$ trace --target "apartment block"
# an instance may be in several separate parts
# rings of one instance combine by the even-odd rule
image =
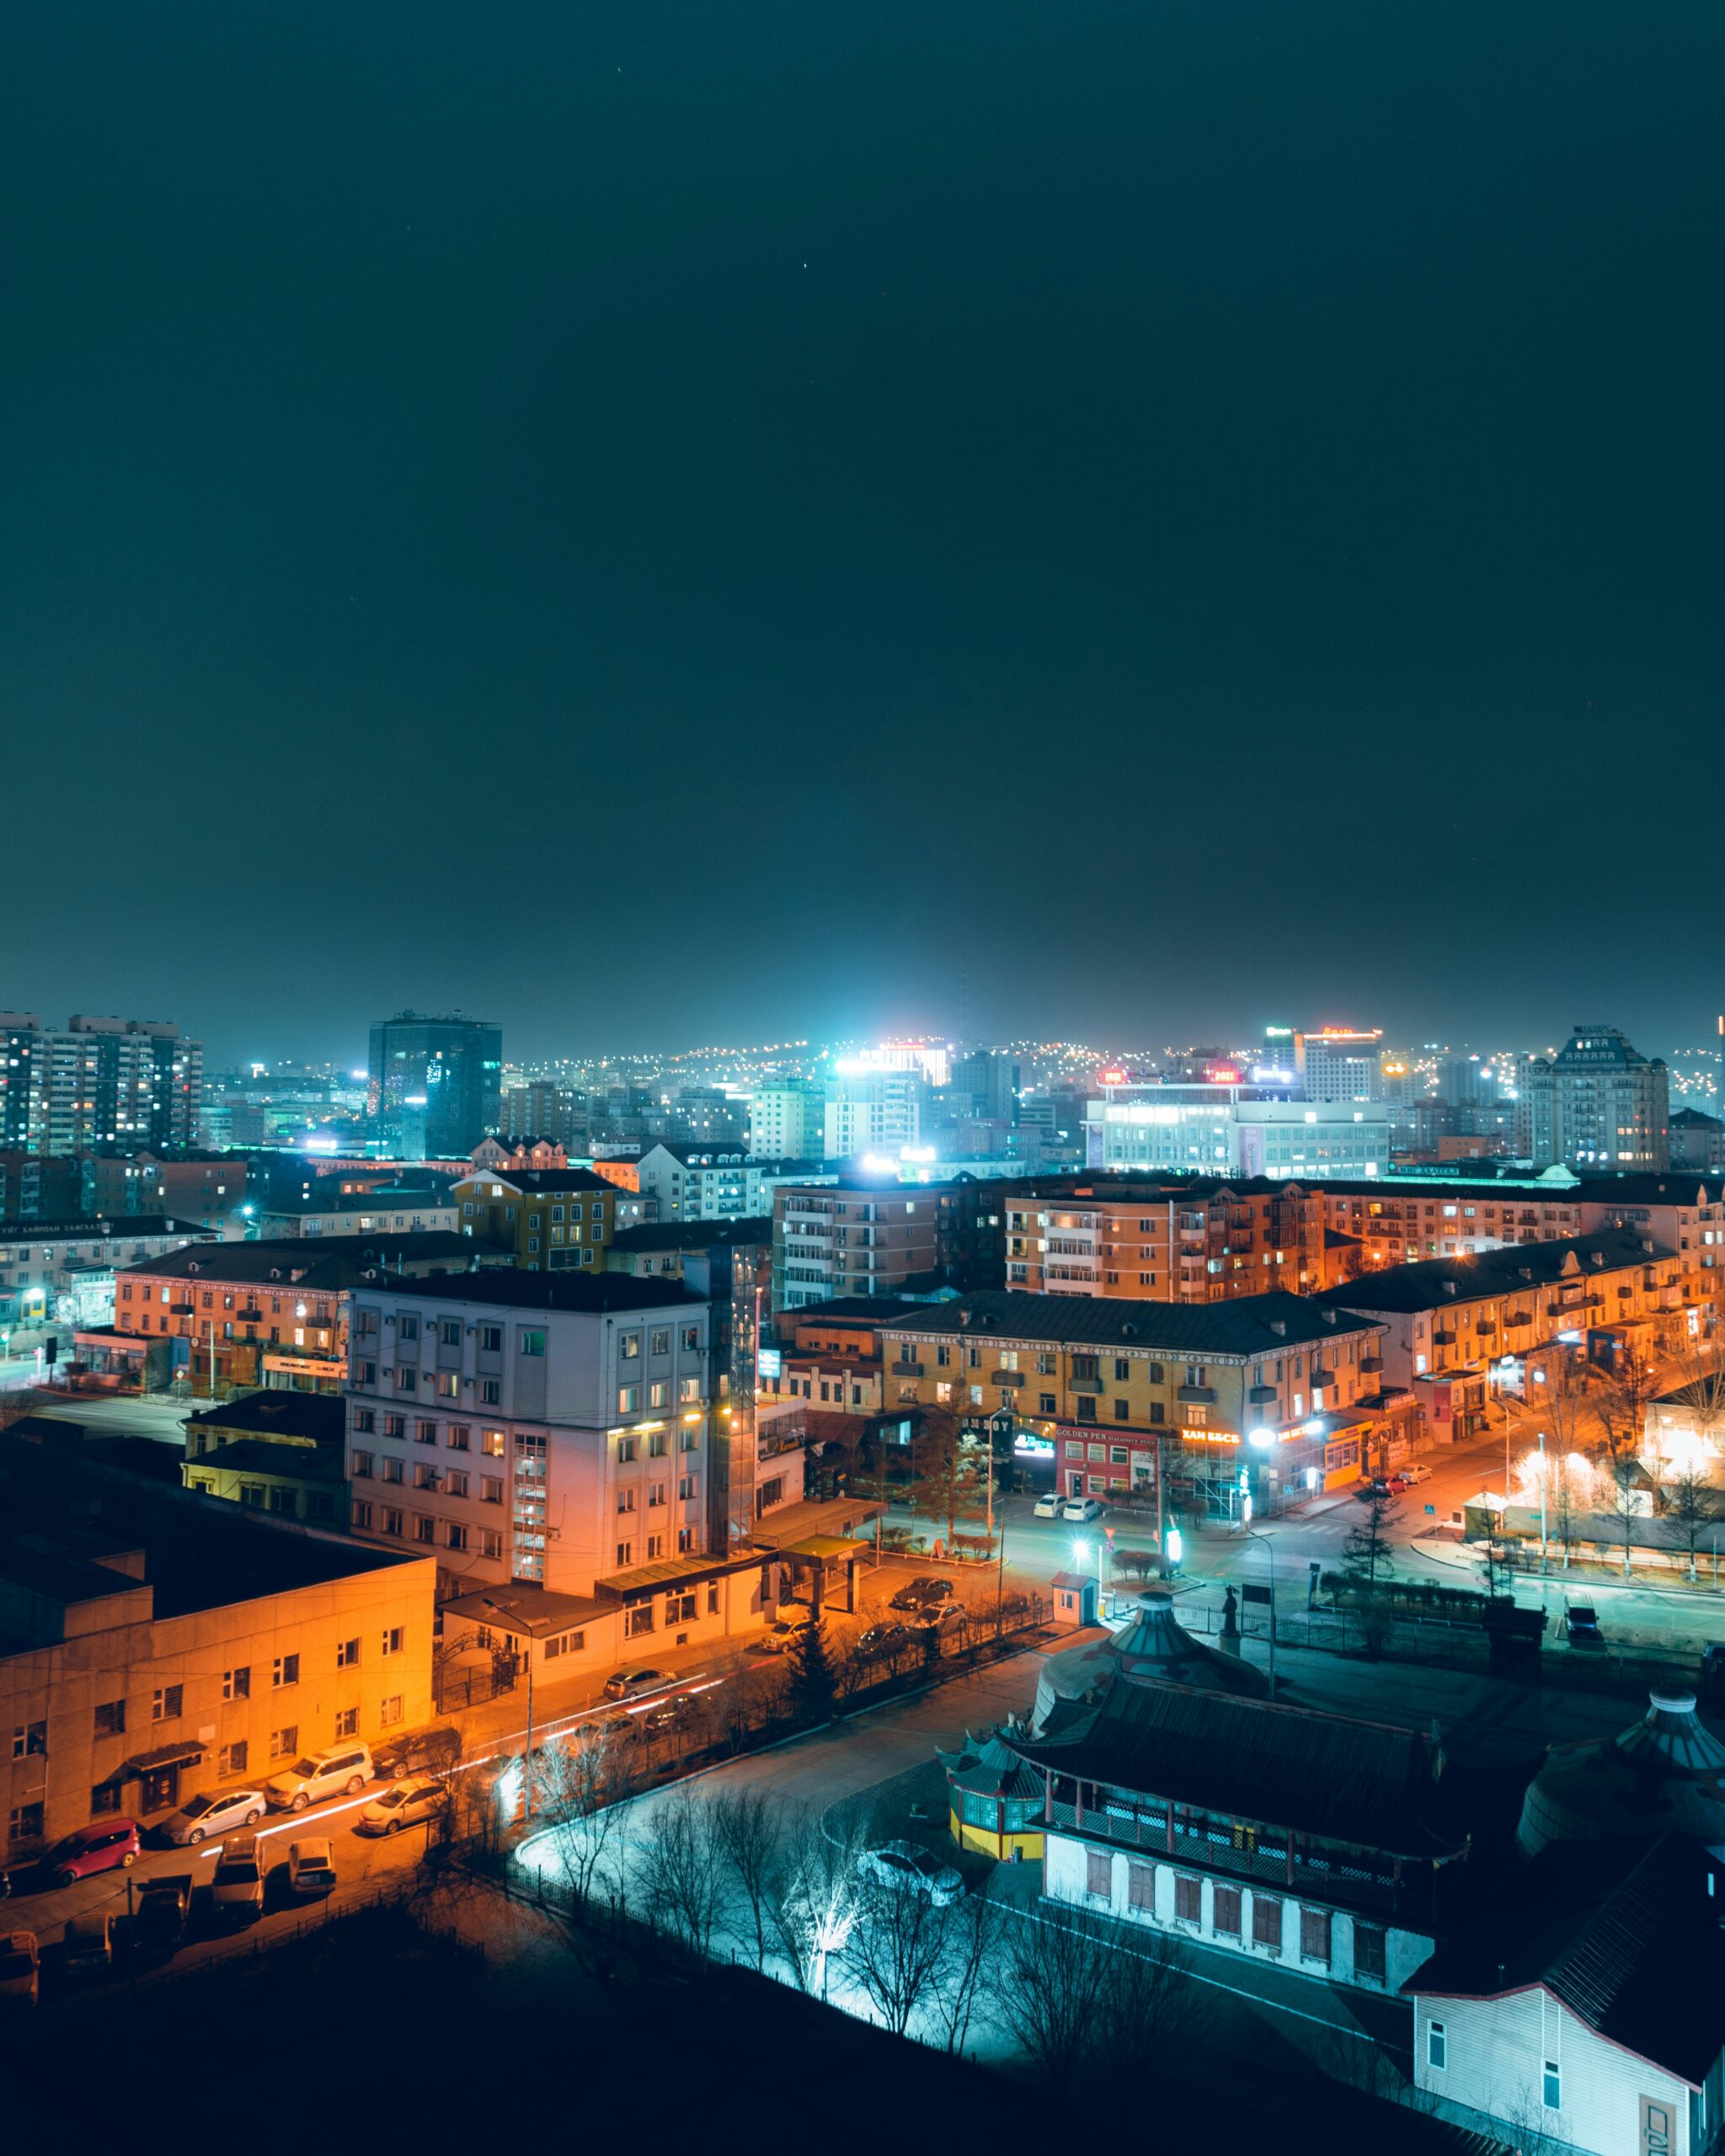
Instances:
[[[1199,1307],[1031,1294],[1012,1289],[970,1293],[886,1321],[880,1328],[889,1406],[955,1409],[980,1418],[1005,1410],[1054,1445],[1056,1486],[1063,1494],[1154,1497],[1159,1462],[1190,1498],[1231,1515],[1242,1469],[1261,1512],[1297,1489],[1343,1486],[1359,1478],[1382,1406],[1381,1322],[1279,1291]]]
[[[1529,1103],[1533,1165],[1562,1164],[1578,1170],[1613,1169],[1639,1171],[1666,1170],[1670,1161],[1669,1075],[1664,1064],[1638,1054],[1618,1028],[1579,1023],[1565,1047],[1550,1059],[1535,1059],[1529,1066],[1525,1082]]]
[[[1164,1085],[1108,1084],[1086,1107],[1087,1165],[1092,1169],[1140,1173],[1171,1171],[1226,1177],[1242,1175],[1307,1180],[1375,1176],[1388,1170],[1392,1110],[1382,1102],[1307,1103],[1274,1090],[1224,1082]]]
[[[939,1262],[940,1192],[932,1187],[866,1183],[843,1178],[836,1183],[782,1185],[775,1193],[773,1209],[773,1303],[775,1310],[793,1310],[843,1296],[889,1294],[911,1281],[933,1281]]]
[[[152,1820],[195,1788],[262,1780],[305,1753],[352,1735],[371,1742],[430,1719],[434,1563],[411,1552],[384,1552],[85,1460],[58,1441],[64,1428],[32,1418],[0,1442],[0,1724],[13,1734],[0,1757],[0,1816],[6,1822],[5,1861],[22,1863],[72,1829],[109,1815]]]
[[[1593,1333],[1608,1333],[1651,1349],[1661,1337],[1693,1337],[1701,1328],[1700,1288],[1686,1286],[1679,1255],[1650,1238],[1619,1228],[1558,1241],[1525,1244],[1370,1271],[1316,1298],[1317,1305],[1384,1326],[1383,1364],[1389,1385],[1413,1390],[1436,1434],[1458,1441],[1483,1427],[1492,1367],[1559,1342],[1582,1347]]]
[[[335,1248],[303,1239],[235,1243],[201,1235],[140,1257],[115,1280],[112,1322],[79,1329],[77,1354],[93,1370],[162,1390],[180,1381],[193,1393],[224,1395],[259,1387],[329,1394],[339,1392],[346,1375],[349,1294],[356,1284],[382,1278],[466,1272],[473,1262],[473,1245],[451,1231],[391,1236],[386,1248],[344,1238]]]
[[[44,1028],[35,1013],[0,1013],[0,1145],[17,1145],[44,1157],[65,1157],[88,1148],[106,1145],[184,1148],[196,1142],[203,1084],[203,1045],[182,1038],[177,1026],[162,1022],[73,1015],[64,1030]]]
[[[586,1168],[565,1167],[540,1170],[485,1171],[458,1182],[450,1193],[461,1233],[495,1250],[512,1252],[520,1270],[558,1273],[604,1269],[608,1246],[617,1228],[641,1224],[650,1208],[639,1195]]]
[[[428,1281],[382,1282],[354,1289],[350,1305],[349,1432],[353,1532],[371,1541],[435,1553],[442,1597],[519,1580],[580,1597],[644,1568],[698,1559],[706,1550],[708,1458],[713,1420],[709,1304],[681,1288],[607,1273],[547,1275],[510,1270]]]
[[[1035,1293],[1188,1303],[1212,1302],[1277,1289],[1307,1293],[1327,1282],[1324,1198],[1301,1183],[1260,1178],[1227,1182],[1198,1177],[1151,1182],[1088,1177],[1019,1184],[1003,1197],[1005,1283]]]

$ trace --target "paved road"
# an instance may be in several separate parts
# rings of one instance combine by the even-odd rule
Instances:
[[[188,1414],[210,1403],[200,1401],[179,1401],[155,1397],[68,1394],[40,1407],[37,1412],[52,1418],[81,1423],[100,1433],[142,1436],[177,1445],[184,1444],[184,1423]]]

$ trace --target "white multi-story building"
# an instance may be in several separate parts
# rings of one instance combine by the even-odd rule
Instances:
[[[354,1532],[367,1540],[436,1554],[441,1596],[517,1581],[589,1597],[601,1582],[706,1552],[711,1534],[709,1305],[681,1288],[608,1273],[540,1275],[512,1271],[393,1283],[355,1289],[350,1309],[349,1442]]]
[[[1308,1101],[1381,1101],[1386,1097],[1381,1054],[1382,1031],[1326,1027],[1318,1032],[1295,1034],[1295,1065]]]
[[[750,1101],[748,1150],[752,1157],[788,1160],[820,1158],[824,1140],[824,1097],[820,1090],[800,1085],[764,1087],[753,1094]]]
[[[662,1223],[688,1219],[729,1220],[761,1216],[772,1213],[774,1192],[783,1184],[836,1182],[837,1168],[823,1172],[820,1163],[793,1157],[753,1158],[735,1149],[724,1150],[687,1145],[660,1143],[642,1155],[638,1170],[640,1193],[657,1202],[658,1218]]]
[[[120,1219],[10,1224],[0,1227],[0,1323],[30,1326],[52,1321],[83,1326],[113,1325],[115,1270],[193,1245],[220,1241],[218,1232],[169,1217],[139,1215]]]
[[[1276,1097],[1258,1087],[1196,1083],[1164,1086],[1124,1085],[1105,1086],[1101,1097],[1087,1102],[1086,1113],[1087,1166],[1117,1171],[1172,1170],[1218,1175],[1281,1177],[1371,1177],[1384,1172],[1388,1164],[1391,1110],[1381,1102],[1310,1102]]]
[[[924,1080],[915,1071],[842,1067],[825,1084],[823,1154],[830,1161],[873,1155],[896,1161],[904,1149],[919,1143]]]

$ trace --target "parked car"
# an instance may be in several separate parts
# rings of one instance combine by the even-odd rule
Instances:
[[[246,1789],[234,1791],[196,1794],[163,1823],[159,1831],[170,1845],[193,1846],[211,1835],[254,1826],[262,1817],[266,1806],[266,1797],[261,1790]]]
[[[627,1672],[615,1672],[606,1678],[602,1688],[603,1696],[613,1700],[630,1699],[661,1689],[672,1680],[664,1673],[651,1668]]]
[[[136,1949],[147,1955],[165,1959],[176,1951],[183,1940],[189,1915],[194,1881],[190,1873],[174,1875],[160,1873],[145,1880],[138,1890],[136,1908],[131,1920],[131,1936]]]
[[[1604,1641],[1595,1609],[1592,1604],[1569,1604],[1565,1610],[1565,1626],[1567,1640],[1572,1646],[1603,1646]]]
[[[265,1867],[260,1843],[255,1835],[239,1834],[225,1840],[211,1879],[211,1904],[216,1917],[223,1922],[243,1923],[257,1919],[264,1911]]]
[[[905,1625],[894,1623],[870,1625],[857,1637],[855,1653],[862,1660],[883,1659],[911,1644],[912,1634]]]
[[[1068,1498],[1063,1506],[1060,1517],[1066,1522],[1086,1523],[1099,1518],[1105,1509],[1103,1503],[1094,1497],[1076,1496]]]
[[[959,1900],[965,1890],[959,1872],[922,1849],[906,1842],[893,1842],[865,1852],[858,1860],[858,1868],[866,1877],[889,1889],[921,1893],[938,1907]]]
[[[1409,1486],[1407,1480],[1400,1471],[1392,1471],[1381,1479],[1381,1487],[1389,1493],[1398,1493],[1406,1490]]]
[[[80,1976],[100,1974],[112,1967],[114,1919],[107,1913],[92,1912],[73,1918],[67,1923],[62,1935],[62,1961],[68,1972]]]
[[[1385,1478],[1378,1477],[1363,1481],[1356,1486],[1354,1494],[1358,1502],[1370,1502],[1392,1494],[1389,1482]]]
[[[750,1643],[747,1652],[766,1654],[777,1654],[787,1652],[800,1640],[816,1629],[815,1620],[810,1616],[776,1621]]]
[[[328,1895],[337,1883],[332,1844],[327,1837],[298,1839],[290,1845],[287,1857],[289,1892],[296,1898],[309,1898]]]
[[[299,1758],[290,1769],[270,1779],[265,1788],[270,1808],[300,1812],[311,1804],[339,1794],[355,1795],[375,1776],[371,1753],[365,1744],[350,1740]]]
[[[113,1868],[130,1868],[136,1861],[142,1848],[136,1821],[110,1819],[86,1825],[64,1838],[44,1859],[43,1869],[56,1886],[63,1886]]]
[[[893,1610],[914,1611],[949,1598],[953,1592],[951,1581],[939,1577],[931,1576],[917,1578],[909,1582],[891,1598],[888,1606]]]
[[[663,1735],[675,1729],[692,1710],[692,1702],[687,1694],[673,1694],[635,1719],[638,1733],[644,1737]]]
[[[0,1936],[0,2002],[8,2004],[36,2006],[40,1999],[39,1952],[36,1935],[27,1930],[15,1930]]]
[[[387,1739],[372,1747],[372,1764],[375,1778],[393,1783],[425,1774],[446,1774],[460,1762],[463,1744],[460,1731],[438,1726]]]
[[[405,1779],[383,1792],[361,1810],[355,1830],[368,1834],[394,1834],[408,1827],[420,1824],[442,1810],[448,1802],[448,1790],[434,1777],[420,1775]]]
[[[1033,1517],[1038,1519],[1056,1519],[1060,1518],[1065,1500],[1058,1492],[1047,1492],[1038,1497],[1033,1509]]]
[[[1398,1471],[1404,1483],[1409,1486],[1418,1486],[1432,1478],[1434,1469],[1425,1462],[1412,1462],[1403,1465]]]

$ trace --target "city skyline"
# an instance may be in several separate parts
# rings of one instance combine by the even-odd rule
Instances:
[[[484,1010],[531,1053],[557,1045],[558,1006],[617,1040],[1017,1029],[1200,1038],[1252,1009],[1495,1033],[1599,1013],[1648,1038],[1680,1038],[1720,1006],[1712,883],[1695,809],[1721,782],[1720,534],[1702,476],[1717,455],[1718,291],[1668,265],[1706,257],[1717,198],[1705,12],[1582,6],[1475,16],[1488,65],[1456,75],[1455,21],[1130,9],[993,24],[989,95],[976,96],[971,26],[957,15],[877,9],[852,53],[817,12],[766,6],[757,40],[702,10],[523,11],[482,40],[425,24],[403,98],[393,31],[348,10],[309,72],[301,24],[241,13],[211,45],[190,25],[112,9],[104,37],[39,18],[8,155],[42,213],[17,233],[18,334],[0,359],[8,408],[27,414],[0,529],[7,658],[0,693],[19,741],[75,750],[80,873],[30,899],[8,996],[177,1017],[225,1056],[337,1052],[384,1004]],[[333,876],[341,931],[259,943],[263,910]],[[1580,895],[1608,872],[1632,889],[1595,905]]]

